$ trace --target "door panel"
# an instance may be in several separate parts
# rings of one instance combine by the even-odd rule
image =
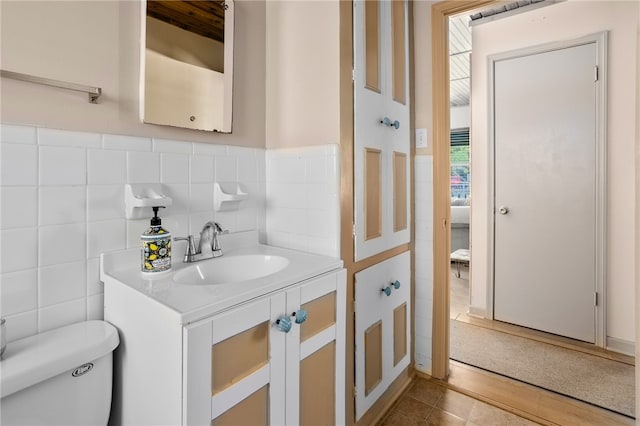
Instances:
[[[494,231],[494,318],[500,320],[589,342],[595,342],[596,240],[596,87],[595,77],[596,53],[595,42],[583,45],[501,60],[494,62],[494,176],[495,180]]]
[[[408,242],[410,238],[409,219],[409,171],[408,162],[399,177],[398,170],[394,171],[394,164],[398,166],[402,155],[408,160],[410,149],[410,127],[408,79],[408,47],[407,2],[403,0],[390,1],[360,0],[354,2],[354,53],[355,57],[354,88],[354,184],[355,259],[360,260]],[[400,188],[405,194],[398,194]]]
[[[355,274],[355,336],[356,413],[356,421],[368,410],[410,363],[409,349],[411,345],[410,334],[411,327],[410,292],[411,285],[410,252],[407,251],[363,270]]]

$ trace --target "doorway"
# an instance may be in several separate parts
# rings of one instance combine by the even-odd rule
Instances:
[[[442,84],[442,83],[440,80],[438,83],[437,81],[434,85],[434,86],[437,84]],[[434,329],[434,334],[435,334],[437,330]],[[437,222],[433,224],[436,225],[437,225],[437,223]],[[438,218],[436,218],[436,222],[437,220],[438,222]],[[480,249],[480,251],[483,251],[483,249]],[[452,224],[453,222],[453,217],[452,219]],[[435,87],[434,88],[434,93],[435,91]],[[435,361],[435,357],[434,355],[434,359]],[[434,168],[436,168],[435,165]],[[435,207],[438,208],[438,206]],[[493,310],[490,311],[493,312]],[[593,292],[592,295],[593,297]],[[434,320],[435,322],[435,317]],[[449,130],[448,128],[447,130]],[[434,61],[435,63],[435,60]],[[473,286],[473,283],[472,284]],[[435,309],[434,310],[435,312]],[[592,322],[593,324],[593,321]]]

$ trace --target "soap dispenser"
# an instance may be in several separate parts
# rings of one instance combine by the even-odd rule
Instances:
[[[152,274],[171,270],[171,234],[161,226],[161,218],[157,217],[159,208],[165,208],[162,206],[153,206],[154,217],[150,221],[150,226],[141,236],[141,269],[143,273]]]

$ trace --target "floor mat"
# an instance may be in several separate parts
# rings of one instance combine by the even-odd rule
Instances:
[[[635,367],[627,364],[579,352],[458,321],[451,320],[451,342],[450,355],[451,359],[487,370],[608,409],[635,418]]]

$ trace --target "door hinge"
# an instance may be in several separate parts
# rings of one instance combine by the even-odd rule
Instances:
[[[358,395],[358,391],[356,386],[354,384],[353,389],[353,393],[354,397],[357,397]]]
[[[599,67],[596,65],[594,68],[594,80],[596,83],[599,79]]]
[[[353,223],[352,228],[352,238],[354,238],[355,240],[356,234],[356,227],[355,223]]]
[[[599,303],[598,296],[598,292],[594,292],[594,305],[597,306],[598,306],[598,301]]]
[[[352,69],[352,81],[355,81],[355,69]]]

